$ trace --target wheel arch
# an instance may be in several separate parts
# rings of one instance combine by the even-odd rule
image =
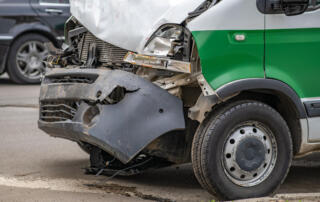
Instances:
[[[299,118],[302,119],[307,118],[307,114],[304,106],[300,98],[293,88],[292,88],[287,84],[281,81],[273,79],[261,79],[258,78],[254,79],[245,79],[232,82],[225,85],[216,90],[216,92],[220,99],[224,100],[236,94],[244,91],[249,92],[253,92],[268,93],[280,97],[289,103],[295,110]]]
[[[57,47],[59,46],[59,43],[55,36],[51,33],[50,34],[50,30],[38,29],[31,29],[29,30],[25,30],[16,35],[15,36],[13,40],[11,41],[10,46],[18,39],[23,36],[27,34],[38,34],[43,36],[47,38]]]

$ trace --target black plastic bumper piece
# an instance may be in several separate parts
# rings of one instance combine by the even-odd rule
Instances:
[[[181,130],[185,129],[185,124],[182,101],[154,84],[134,74],[128,72],[117,70],[75,69],[54,69],[46,75],[41,87],[40,100],[40,118],[38,124],[39,128],[52,136],[77,141],[87,142],[100,148],[112,155],[124,163],[128,163],[141,151],[154,140],[166,133],[175,130]],[[60,106],[64,101],[68,102],[73,101],[79,104],[73,116],[62,120],[48,119],[42,118],[52,112],[52,108],[44,108],[42,103],[60,103],[55,106]],[[126,91],[124,98],[119,102],[115,104],[105,104],[104,100],[118,87],[124,88]],[[92,82],[83,82],[79,83],[79,78],[95,78]],[[59,113],[66,113],[64,109],[60,109]]]

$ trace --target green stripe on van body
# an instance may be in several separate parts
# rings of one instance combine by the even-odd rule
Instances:
[[[264,30],[241,30],[223,31],[220,30],[216,31],[196,31],[192,32],[196,42],[201,60],[202,72],[207,81],[214,90],[226,84],[236,80],[251,78],[264,78]],[[243,41],[237,41],[233,38],[235,34],[245,34],[247,40]]]
[[[305,29],[288,29],[266,30],[266,75],[268,78],[272,78],[280,80],[286,83],[294,89],[301,98],[312,97],[320,97],[320,28],[307,28]]]

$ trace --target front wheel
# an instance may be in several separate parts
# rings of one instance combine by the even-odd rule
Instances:
[[[195,174],[201,185],[211,193],[218,195],[221,199],[230,200],[257,197],[266,196],[272,194],[284,180],[288,172],[292,159],[292,143],[289,129],[285,121],[277,111],[265,104],[254,101],[238,101],[219,110],[203,122],[204,126],[200,127],[195,136],[193,142],[192,161]]]

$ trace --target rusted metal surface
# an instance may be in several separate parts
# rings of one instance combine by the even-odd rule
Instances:
[[[194,106],[189,109],[189,117],[190,119],[199,121],[199,123],[203,123],[202,122],[205,118],[206,113],[209,113],[214,105],[218,104],[219,101],[218,96],[214,95],[210,96],[203,96],[203,94],[201,94],[201,95]]]

